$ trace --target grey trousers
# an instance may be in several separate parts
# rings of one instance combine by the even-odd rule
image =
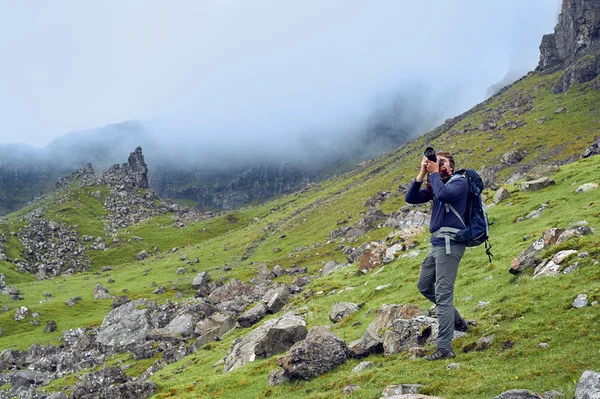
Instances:
[[[455,321],[459,321],[462,317],[453,305],[454,289],[459,263],[464,253],[466,248],[464,244],[454,243],[451,247],[451,254],[446,254],[445,246],[432,246],[426,255],[421,265],[417,286],[420,292],[428,299],[432,302],[437,305],[437,314],[439,326],[439,330],[437,340],[437,347],[444,349],[452,349],[452,340],[454,333],[454,325]]]

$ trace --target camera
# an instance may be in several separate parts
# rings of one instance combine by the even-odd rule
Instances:
[[[424,152],[424,156],[428,158],[427,159],[435,163],[437,163],[437,159],[435,151],[432,147],[427,147]],[[441,160],[440,164],[439,165],[441,168],[444,164],[444,160]]]
[[[437,163],[437,159],[435,151],[432,147],[427,147],[424,152],[424,156],[428,158],[427,159],[435,163]]]

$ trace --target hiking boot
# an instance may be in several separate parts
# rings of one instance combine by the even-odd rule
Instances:
[[[446,349],[436,348],[434,352],[430,355],[425,358],[430,361],[444,359],[451,358],[455,358],[455,354],[452,349]]]
[[[465,332],[465,334],[468,330],[468,324],[465,320],[461,318],[460,320],[455,322],[454,325],[454,330],[461,332]]]

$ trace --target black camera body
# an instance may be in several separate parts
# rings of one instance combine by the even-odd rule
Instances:
[[[437,159],[435,151],[432,147],[427,147],[424,152],[424,156],[428,158],[427,159],[435,163],[437,163]]]
[[[437,159],[435,150],[431,147],[427,147],[424,152],[424,156],[429,160],[432,162],[437,163],[438,159]],[[444,165],[444,161],[442,160],[439,165],[440,167]]]

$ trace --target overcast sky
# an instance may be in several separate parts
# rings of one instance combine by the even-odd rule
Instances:
[[[449,117],[481,101],[487,88],[502,78],[509,69],[533,70],[538,62],[541,36],[553,31],[561,0],[370,0],[239,0],[161,0],[58,0],[46,1],[0,1],[0,143],[21,142],[39,147],[70,131],[92,128],[128,120],[170,120],[186,127],[187,134],[238,137],[251,135],[283,136],[352,126],[367,117],[378,100],[392,93],[422,87],[431,100],[449,98],[442,111]]]

